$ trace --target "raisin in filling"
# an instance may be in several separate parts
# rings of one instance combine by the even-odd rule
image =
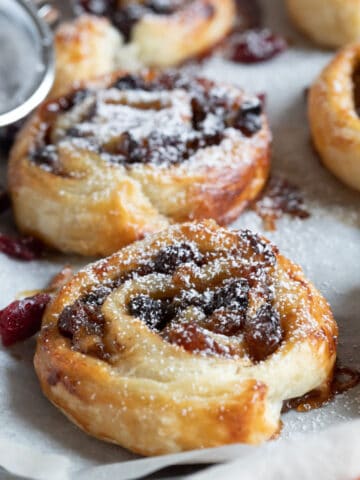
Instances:
[[[244,137],[251,137],[260,131],[263,124],[261,102],[257,99],[243,101],[239,106],[239,100],[231,96],[227,90],[217,86],[209,80],[190,78],[182,74],[169,72],[148,80],[140,76],[128,75],[118,78],[109,88],[97,90],[79,90],[49,105],[45,114],[44,125],[39,134],[36,145],[30,153],[31,160],[39,166],[56,174],[63,174],[59,158],[59,146],[67,145],[97,153],[104,161],[114,164],[128,166],[141,163],[146,164],[167,165],[178,164],[187,160],[204,148],[220,145],[224,139],[226,130],[232,128],[241,132]],[[178,92],[184,92],[188,98],[189,106],[183,107],[184,97]]]
[[[156,332],[169,342],[178,345],[191,352],[229,356],[237,355],[236,348],[231,344],[232,338],[241,338],[250,357],[255,361],[263,360],[276,351],[282,341],[283,334],[279,315],[274,306],[273,288],[269,276],[269,269],[275,265],[276,258],[272,247],[251,232],[245,231],[240,234],[252,255],[251,260],[244,270],[242,278],[224,278],[215,286],[198,289],[192,286],[181,290],[173,297],[155,298],[145,294],[133,295],[127,306],[129,315],[139,318],[152,330]],[[174,276],[185,264],[192,268],[201,268],[209,264],[209,258],[190,242],[179,242],[162,248],[155,257],[149,260],[135,270],[127,273],[105,286],[98,287],[64,309],[59,318],[58,327],[61,334],[71,340],[74,349],[106,360],[109,356],[103,340],[106,328],[105,321],[101,309],[108,295],[128,279],[153,273]],[[251,306],[251,300],[257,296],[258,307]]]
[[[109,356],[104,345],[103,338],[105,331],[105,320],[101,312],[101,308],[106,298],[111,292],[111,288],[107,287],[100,287],[87,295],[79,299],[73,304],[64,308],[59,318],[58,325],[59,332],[64,336],[71,339],[74,349],[106,360]]]
[[[147,0],[136,3],[129,3],[121,6],[117,0],[76,0],[77,11],[86,12],[94,15],[107,16],[113,24],[123,35],[126,42],[130,41],[132,31],[135,25],[147,14],[168,15],[175,13],[183,8],[191,2],[191,0]]]
[[[101,310],[106,299],[114,289],[118,287],[126,281],[136,276],[141,277],[155,272],[162,273],[174,271],[176,266],[188,262],[196,262],[199,266],[203,259],[201,253],[191,243],[180,243],[163,248],[154,259],[143,263],[135,270],[126,272],[118,278],[109,282],[105,285],[97,286],[90,292],[82,296],[72,304],[65,307],[59,317],[58,324],[59,332],[65,337],[70,339],[74,350],[108,360],[110,355],[103,341],[106,328],[105,320]],[[170,302],[154,300],[141,294],[134,301],[131,307],[133,314],[144,320],[152,328],[161,328],[161,324],[173,317]]]
[[[87,99],[88,99],[91,94],[90,90],[86,89],[79,89],[70,94],[59,98],[57,102],[51,103],[48,107],[44,121],[41,127],[40,134],[33,149],[29,152],[30,160],[44,169],[58,175],[62,175],[64,174],[59,158],[57,145],[52,143],[51,136],[51,124],[59,113],[65,113],[78,106]],[[92,114],[95,114],[93,105],[91,111],[87,111],[83,118],[91,119]],[[70,132],[71,136],[75,137],[77,136],[76,127],[72,127]]]
[[[182,264],[189,262],[194,263],[198,265],[203,261],[203,256],[199,250],[191,244],[185,242],[175,245],[171,245],[162,249],[156,257],[154,261],[154,271],[158,273],[163,273],[165,274],[174,272],[175,269]]]
[[[257,310],[255,315],[248,315],[249,291],[250,285],[246,279],[235,279],[212,291],[206,290],[202,293],[195,291],[184,291],[172,299],[153,299],[149,296],[143,295],[136,296],[129,302],[128,307],[129,314],[137,317],[146,323],[148,327],[158,332],[165,340],[183,347],[188,351],[232,355],[237,354],[234,349],[220,342],[205,333],[210,332],[228,337],[243,335],[249,355],[255,361],[263,360],[276,351],[282,340],[282,332],[279,315],[269,299]],[[196,321],[182,321],[181,314],[189,307],[195,307],[200,314]]]

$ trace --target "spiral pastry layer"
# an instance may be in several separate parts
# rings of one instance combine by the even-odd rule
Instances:
[[[314,144],[325,166],[344,183],[355,189],[360,190],[360,120],[359,116],[360,110],[360,43],[348,45],[341,50],[323,71],[310,89],[309,98],[309,118],[311,131]]]
[[[9,173],[9,184],[18,226],[23,231],[40,238],[46,243],[60,250],[88,255],[106,255],[131,242],[174,222],[182,222],[192,219],[213,218],[222,223],[227,223],[236,218],[243,209],[261,190],[268,176],[270,134],[259,98],[246,95],[238,88],[217,84],[208,80],[188,78],[176,73],[159,74],[148,72],[137,76],[117,74],[89,83],[63,97],[43,105],[20,134],[11,155]]]
[[[318,44],[329,47],[340,47],[345,45],[350,42],[360,39],[360,0],[286,0],[289,13],[296,26],[310,38]]]
[[[314,389],[326,387],[331,379],[336,353],[337,327],[327,302],[304,276],[301,269],[282,256],[272,244],[249,231],[228,231],[211,221],[174,226],[123,249],[117,253],[82,270],[63,288],[46,311],[35,354],[35,366],[44,394],[73,421],[88,433],[144,455],[154,455],[239,442],[258,444],[276,435],[280,427],[280,412],[284,400],[300,396]]]
[[[67,85],[74,80],[88,80],[87,71],[100,75],[119,69],[136,69],[140,66],[157,67],[173,67],[212,48],[229,33],[235,24],[236,10],[234,0],[167,0],[121,1],[98,0],[94,2],[85,0],[78,0],[77,5],[81,14],[78,19],[61,25],[57,32],[55,41],[57,57],[57,76],[55,90],[57,94],[62,91],[62,85]],[[90,71],[95,64],[97,69]]]

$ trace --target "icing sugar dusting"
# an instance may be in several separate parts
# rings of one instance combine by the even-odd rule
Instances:
[[[49,105],[47,109],[53,120],[40,133],[37,147],[32,153],[32,160],[44,168],[61,172],[60,149],[86,149],[98,155],[104,162],[126,166],[149,163],[165,167],[186,162],[190,169],[200,166],[224,164],[231,166],[234,156],[241,159],[244,167],[253,162],[254,148],[258,145],[266,149],[267,134],[263,126],[262,106],[258,98],[244,95],[241,90],[216,84],[207,80],[171,73],[165,73],[151,81],[138,76],[127,75],[119,78],[109,87],[78,91]]]

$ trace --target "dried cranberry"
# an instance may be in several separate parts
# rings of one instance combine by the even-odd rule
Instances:
[[[278,313],[269,303],[264,303],[258,310],[255,316],[247,319],[244,332],[245,334],[245,338],[250,356],[257,361],[263,360],[276,351],[282,340],[282,329],[280,323],[280,317]]]
[[[255,63],[269,60],[281,53],[287,48],[287,43],[285,39],[279,35],[275,34],[267,29],[260,29],[256,30],[249,30],[241,34],[236,34],[231,38],[230,59],[239,63]]]
[[[168,274],[174,272],[177,267],[182,264],[190,262],[201,263],[203,256],[196,246],[186,243],[181,243],[179,244],[170,245],[161,250],[156,257],[154,261],[154,270],[159,273],[163,273]]]
[[[135,297],[129,302],[128,307],[129,313],[133,316],[137,317],[144,321],[150,328],[159,330],[163,328],[173,313],[171,307],[169,310],[169,302],[158,299],[154,299],[149,296],[141,294]]]
[[[234,128],[240,130],[245,136],[249,137],[261,130],[262,126],[262,106],[259,100],[257,99],[253,101],[245,101],[241,106],[234,120],[233,124]]]
[[[0,214],[10,209],[11,205],[11,201],[8,192],[4,191],[5,190],[0,190]]]
[[[17,239],[4,234],[0,234],[0,252],[4,253],[10,257],[26,261],[30,261],[39,258],[43,253],[44,249],[44,245],[38,240],[32,237],[25,237]]]
[[[9,346],[15,343],[26,339],[32,336],[40,329],[42,317],[45,309],[51,298],[51,296],[47,294],[38,294],[38,295],[20,300],[15,301],[0,312],[0,332],[4,346]]]

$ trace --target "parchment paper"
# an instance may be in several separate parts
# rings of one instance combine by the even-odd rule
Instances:
[[[273,150],[273,170],[299,185],[303,192],[312,217],[307,220],[284,219],[279,221],[277,231],[267,235],[293,260],[301,264],[307,275],[329,300],[340,328],[339,358],[346,366],[360,367],[359,341],[360,337],[360,194],[344,187],[323,168],[312,151],[306,117],[306,105],[304,91],[331,56],[330,52],[320,51],[296,34],[287,20],[281,0],[262,0],[267,13],[266,24],[287,36],[293,44],[288,51],[273,61],[255,66],[239,66],[215,57],[200,68],[204,74],[217,79],[234,83],[256,93],[263,92],[267,93],[267,108],[274,137]],[[184,462],[212,462],[241,457],[244,462],[253,462],[254,447],[240,446],[225,447],[209,452],[192,452],[158,459],[140,459],[126,451],[90,438],[75,427],[42,396],[32,366],[34,339],[7,350],[0,348],[0,465],[15,473],[36,479],[105,478],[105,472],[126,479],[135,478],[164,466]],[[15,261],[0,254],[0,308],[6,305],[21,291],[43,287],[53,275],[67,262],[80,267],[85,261],[58,255],[49,259],[27,263]],[[280,456],[287,439],[300,432],[307,433],[319,431],[331,426],[360,417],[360,387],[341,395],[324,408],[301,414],[292,412],[285,415],[281,442],[273,444]],[[247,227],[262,231],[262,224],[253,212],[248,212],[235,222],[234,227]],[[10,215],[0,217],[0,231],[13,231]],[[6,158],[1,161],[1,177],[5,178]],[[269,446],[255,448],[260,453]],[[110,470],[104,466],[116,463]],[[360,428],[358,423],[352,429]]]

